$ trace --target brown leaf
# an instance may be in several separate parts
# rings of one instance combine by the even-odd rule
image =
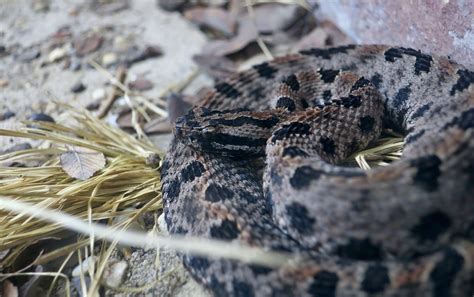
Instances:
[[[192,58],[198,65],[201,69],[215,79],[221,80],[226,78],[237,72],[237,67],[234,62],[227,58],[218,56],[210,55],[196,55]]]
[[[159,118],[153,119],[148,123],[144,126],[144,131],[147,135],[154,134],[159,134],[168,133],[172,131],[172,128],[170,122],[167,118],[163,118]]]
[[[7,297],[18,297],[18,289],[17,287],[13,285],[13,283],[8,280],[5,280],[3,283],[3,288],[2,293],[0,296]]]
[[[103,153],[99,152],[86,148],[75,146],[69,146],[67,152],[62,153],[60,156],[61,165],[64,171],[70,176],[77,179],[84,180],[90,178],[93,174],[99,170],[104,168],[105,164],[105,157]]]
[[[97,50],[101,45],[103,41],[103,38],[97,34],[92,34],[92,35],[85,37],[81,36],[81,37],[75,39],[73,43],[73,46],[76,51],[76,54],[81,57],[93,52]]]
[[[293,49],[295,51],[299,51],[304,49],[313,48],[313,47],[318,48],[330,46],[336,46],[348,44],[353,42],[350,38],[337,28],[332,22],[328,21],[324,21],[319,24],[319,26],[305,36],[297,43]]]
[[[211,42],[204,46],[202,53],[205,55],[223,56],[234,53],[238,52],[252,42],[256,40],[257,36],[257,30],[252,21],[242,21],[242,19],[239,23],[239,27],[238,34],[234,37],[230,39],[226,40],[218,40]]]
[[[227,11],[221,8],[213,7],[206,8],[200,7],[195,7],[197,8],[192,8],[185,11],[184,15],[187,19],[196,24],[216,31],[221,33],[226,36],[231,36],[234,34],[236,22],[235,18]]]

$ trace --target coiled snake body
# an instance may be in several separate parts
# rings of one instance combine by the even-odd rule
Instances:
[[[170,233],[239,241],[252,246],[301,254],[309,259],[299,267],[273,269],[222,259],[213,259],[183,255],[184,264],[196,279],[219,296],[472,296],[474,290],[474,73],[446,58],[431,56],[412,49],[376,45],[364,46],[349,45],[335,48],[307,50],[257,65],[215,85],[215,90],[201,100],[201,104],[177,122],[174,140],[162,166],[163,191],[165,218]],[[389,165],[367,171],[334,165],[339,161],[377,137],[383,126],[390,126],[406,133],[403,157]]]

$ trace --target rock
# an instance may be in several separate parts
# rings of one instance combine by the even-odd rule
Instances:
[[[100,101],[106,98],[107,94],[105,89],[97,89],[93,91],[91,95],[92,99],[94,99],[96,101]]]
[[[28,116],[28,120],[33,121],[42,121],[55,123],[55,120],[50,116],[46,114],[42,113],[34,113],[36,114],[32,114],[29,118]]]
[[[114,53],[105,53],[102,57],[101,62],[104,67],[108,67],[113,65],[117,63],[118,59],[117,55]]]
[[[316,17],[320,19],[325,18],[334,21],[337,26],[351,38],[362,44],[387,44],[397,46],[410,47],[434,54],[448,56],[466,66],[474,67],[473,1],[414,1],[411,6],[404,1],[353,0],[339,1],[326,1],[308,0],[312,4],[317,3],[321,9],[316,12]]]
[[[8,86],[9,82],[8,80],[4,79],[0,79],[0,88],[2,88]]]
[[[114,288],[118,287],[122,284],[128,268],[128,263],[124,261],[110,260],[109,260],[104,271],[103,278],[103,280],[107,286]]]
[[[96,99],[96,101],[89,103],[86,107],[87,110],[92,111],[97,110],[100,106],[100,101],[97,101]]]
[[[140,77],[133,81],[129,82],[128,86],[133,90],[142,91],[149,90],[153,88],[153,86],[152,82],[144,78]]]
[[[130,65],[151,58],[157,57],[162,55],[162,51],[160,47],[158,46],[149,46],[143,49],[142,49],[135,47],[131,47],[126,55],[125,60],[124,62],[128,65]]]
[[[73,48],[75,49],[76,53],[79,57],[82,57],[95,51],[100,47],[103,41],[103,37],[95,33],[89,36],[85,37],[81,36],[81,37],[75,39],[73,43]]]
[[[12,146],[6,149],[2,152],[2,154],[6,154],[9,153],[23,150],[32,149],[32,148],[31,144],[30,144],[26,142],[22,143],[19,143]]]
[[[80,70],[82,65],[81,64],[81,60],[74,56],[71,56],[70,62],[69,65],[69,69],[72,71],[76,71]]]
[[[21,62],[29,62],[34,60],[40,57],[41,53],[40,52],[37,48],[28,48],[17,56],[16,57],[17,60]]]
[[[95,256],[91,256],[82,261],[82,263],[78,265],[73,269],[71,274],[72,274],[73,277],[78,277],[82,274],[87,275],[88,273],[89,268],[91,265],[91,263],[96,261],[97,260]]]
[[[6,120],[15,116],[16,114],[14,112],[10,111],[8,111],[4,112],[4,113],[0,115],[0,121]]]
[[[64,47],[59,47],[54,49],[49,53],[47,61],[48,60],[49,63],[53,63],[58,61],[62,59],[66,56],[67,52],[66,48]]]
[[[72,89],[70,89],[72,93],[79,93],[83,92],[86,88],[86,86],[81,82],[79,82],[75,84],[70,88]]]
[[[6,47],[4,45],[0,44],[0,57],[6,56],[8,54],[7,51]]]
[[[32,1],[32,7],[34,11],[39,12],[45,12],[49,11],[50,5],[49,1],[47,0],[36,0]]]

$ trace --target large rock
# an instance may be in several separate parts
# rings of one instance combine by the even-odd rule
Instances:
[[[388,1],[374,0],[332,0],[330,1],[317,1],[320,7],[317,16],[328,18],[337,24],[341,29],[358,43],[375,44],[389,44],[417,48],[427,52],[450,57],[456,61],[469,67],[474,66],[474,34],[473,29],[474,1],[451,0],[412,0],[400,1],[392,0]],[[314,4],[317,0],[311,0]]]

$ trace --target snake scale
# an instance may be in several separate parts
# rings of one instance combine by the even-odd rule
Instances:
[[[215,85],[214,90],[202,98],[199,105],[177,121],[174,140],[162,165],[164,216],[170,233],[233,241],[270,250],[296,253],[306,260],[297,267],[270,268],[232,260],[183,255],[183,263],[195,278],[217,296],[435,296],[473,296],[474,285],[474,72],[446,58],[429,55],[413,49],[380,45],[348,46],[306,50],[257,65]],[[382,127],[391,127],[405,134],[403,156],[389,165],[368,170],[337,165],[339,161],[378,137]]]

